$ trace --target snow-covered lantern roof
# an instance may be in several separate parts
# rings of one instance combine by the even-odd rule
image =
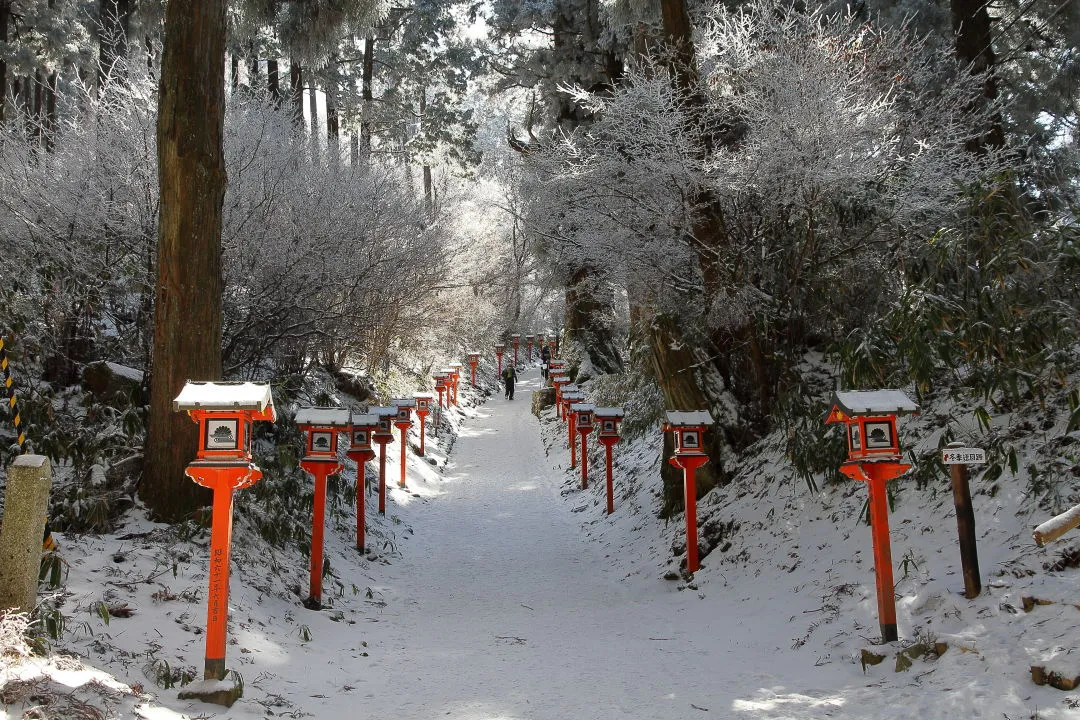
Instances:
[[[919,413],[919,407],[903,391],[890,389],[868,391],[838,391],[834,393],[833,405],[825,424],[844,423],[847,429],[848,461],[895,461],[901,457],[896,421],[899,416]]]
[[[373,414],[353,414],[351,420],[351,443],[348,454],[360,454],[364,456],[357,462],[363,462],[372,457],[371,444],[373,433],[378,429],[379,417]]]
[[[617,443],[619,437],[618,427],[624,418],[624,409],[617,407],[596,407],[593,412],[598,430],[598,438],[603,442],[610,439]]]
[[[704,454],[703,447],[703,435],[705,428],[712,425],[714,421],[709,412],[704,410],[697,411],[668,411],[664,430],[675,432],[675,451],[676,455],[692,454],[697,455]]]
[[[411,412],[417,405],[415,398],[392,398],[389,404],[396,409],[395,422],[399,427],[411,425]]]
[[[528,344],[532,344],[535,338],[536,337],[532,334],[526,334],[525,337],[526,341]]]
[[[516,333],[511,335],[511,342],[515,349],[519,346],[521,339],[522,335]]]
[[[307,456],[313,458],[336,458],[337,450],[337,437],[340,432],[348,432],[351,426],[351,413],[348,408],[326,407],[302,407],[297,412],[295,418],[296,426],[307,434],[306,451]]]
[[[564,360],[552,358],[548,364],[549,368],[549,372],[552,370],[562,370],[565,366],[565,362]]]
[[[497,355],[502,355],[505,350],[505,343],[494,343],[493,347]]]
[[[397,408],[393,406],[372,406],[367,409],[368,414],[376,415],[378,421],[376,430],[374,434],[374,438],[376,442],[383,443],[391,442],[393,437],[391,427],[398,414]]]
[[[544,332],[538,332],[536,335],[536,341],[539,346],[543,346],[545,341],[545,336]]]
[[[198,456],[200,460],[235,460],[246,463],[251,461],[251,426],[254,421],[274,421],[276,417],[270,386],[266,384],[247,382],[207,382],[187,381],[179,394],[173,401],[174,411],[185,411],[200,426]]]
[[[434,400],[434,394],[427,392],[416,392],[414,396],[416,404],[416,411],[418,415],[426,415],[429,411]]]
[[[584,402],[575,402],[570,405],[570,410],[574,413],[576,429],[579,434],[587,434],[591,432],[594,426],[593,415],[595,408],[595,404]]]
[[[471,366],[475,366],[479,363],[479,359],[481,354],[479,351],[467,351],[466,355],[467,355],[468,362]]]

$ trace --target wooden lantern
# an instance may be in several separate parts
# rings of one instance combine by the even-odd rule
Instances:
[[[392,427],[398,413],[397,408],[392,406],[370,406],[367,412],[377,418],[377,424],[372,439],[380,448],[379,483],[379,505],[378,510],[379,514],[385,514],[386,488],[386,471],[387,445],[393,442]]]
[[[849,459],[840,466],[841,472],[851,478],[869,483],[869,500],[880,627],[883,641],[888,642],[898,640],[889,528],[886,484],[911,468],[900,461],[902,457],[896,426],[897,417],[918,412],[918,406],[901,391],[884,389],[871,391],[837,391],[825,424],[841,423],[845,425]]]
[[[208,681],[223,680],[226,674],[226,650],[233,495],[235,490],[249,487],[262,477],[261,470],[251,462],[252,423],[256,421],[274,422],[276,415],[269,385],[249,382],[188,382],[174,400],[174,410],[186,412],[199,426],[199,443],[196,460],[188,465],[184,473],[197,483],[213,490],[208,598],[204,679]]]
[[[366,499],[365,492],[366,480],[365,465],[367,461],[374,459],[376,452],[372,449],[373,435],[378,427],[378,417],[372,414],[355,414],[351,419],[350,446],[346,454],[357,463],[356,488],[356,511],[357,515],[356,546],[361,553],[365,552],[366,538]]]
[[[562,419],[567,423],[568,435],[568,443],[571,459],[571,468],[577,468],[576,417],[571,410],[571,405],[585,401],[585,396],[576,385],[565,385],[562,390],[561,398],[562,404]]]
[[[581,449],[580,453],[581,465],[582,489],[588,489],[588,462],[587,441],[588,435],[592,432],[594,425],[593,411],[596,409],[594,404],[583,402],[577,402],[570,405],[570,409],[574,417],[575,431],[580,437]]]
[[[687,529],[687,571],[693,573],[699,569],[697,533],[695,471],[708,462],[709,458],[704,451],[704,436],[705,428],[713,424],[712,416],[706,411],[669,411],[664,429],[675,433],[675,456],[668,462],[684,471],[684,499]]]
[[[502,371],[502,357],[505,350],[505,343],[495,343],[493,347],[497,358],[497,374],[501,379]]]
[[[344,469],[337,456],[337,443],[339,432],[351,432],[351,412],[346,408],[322,407],[305,407],[297,411],[295,419],[298,428],[307,434],[306,455],[300,462],[301,467],[314,477],[313,520],[309,564],[309,597],[303,602],[307,608],[317,610],[322,608],[321,602],[327,478],[340,472]]]
[[[401,438],[399,487],[406,488],[406,452],[408,444],[407,439],[407,434],[412,425],[411,414],[416,405],[416,400],[412,398],[395,398],[390,401],[391,406],[397,410],[394,419],[394,425],[399,429]]]
[[[618,428],[624,417],[624,412],[622,408],[614,407],[598,407],[593,410],[597,432],[597,439],[605,448],[607,505],[607,514],[612,514],[614,510],[613,495],[613,447],[620,439]]]
[[[534,341],[534,334],[527,334],[525,338],[527,345],[527,361],[530,362],[532,361],[532,353]]]
[[[425,456],[425,435],[426,417],[430,414],[434,398],[432,393],[421,392],[414,394],[416,405],[416,413],[420,420],[420,441],[418,455]]]
[[[452,384],[451,390],[452,392],[452,404],[458,405],[458,391],[463,367],[460,362],[453,362],[448,365],[451,372]]]
[[[477,351],[469,351],[467,354],[467,360],[470,367],[471,379],[471,383],[475,388],[476,384],[476,373],[481,353]]]

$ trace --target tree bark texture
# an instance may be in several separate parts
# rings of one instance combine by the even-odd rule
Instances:
[[[951,15],[957,55],[962,64],[966,64],[971,73],[983,76],[984,101],[991,104],[998,96],[997,85],[994,71],[996,60],[992,45],[991,23],[988,11],[988,4],[982,0],[951,0]],[[996,113],[990,125],[980,141],[976,141],[971,149],[976,150],[980,147],[1003,147],[1005,140],[1000,118]]]
[[[687,342],[675,319],[665,316],[653,318],[651,330],[648,334],[650,368],[664,395],[667,409],[692,411],[712,408],[704,389],[703,375],[711,370],[709,363],[703,364],[691,344]],[[705,431],[704,446],[711,462],[696,471],[696,491],[698,498],[726,480],[723,471],[724,427],[719,422]],[[668,517],[683,509],[683,472],[666,462],[674,450],[671,434],[665,433],[663,460],[661,467],[664,490],[661,517]]]
[[[150,412],[145,469],[139,493],[155,518],[168,522],[179,521],[210,500],[209,492],[185,477],[184,470],[197,451],[197,427],[185,414],[172,411],[172,402],[187,380],[219,380],[221,376],[222,306],[223,284],[221,262],[222,210],[226,179],[223,148],[226,0],[170,0],[166,8],[157,133],[160,189],[158,271],[155,308]]]
[[[116,61],[127,57],[127,43],[132,11],[131,0],[100,0],[99,4],[100,24],[98,82],[99,89],[105,84],[110,76],[116,74]]]
[[[0,123],[4,122],[7,102],[8,68],[6,61],[0,56]],[[9,31],[11,4],[11,0],[0,0],[0,42],[6,44],[9,38]]]
[[[327,77],[324,90],[326,109],[326,124],[328,153],[330,162],[336,164],[340,162],[340,136],[339,117],[337,104],[338,82],[337,70],[338,58],[336,53],[331,56],[330,66],[327,71]]]
[[[295,124],[298,129],[302,130],[304,126],[303,97],[303,78],[302,67],[300,63],[294,59],[290,59],[290,93]]]
[[[565,292],[565,341],[577,343],[583,355],[587,355],[592,365],[603,373],[614,373],[622,370],[622,360],[619,347],[614,338],[612,326],[612,307],[614,300],[612,288],[591,268],[583,267],[576,270],[571,276]]]
[[[275,107],[279,107],[281,102],[281,95],[279,75],[279,64],[277,58],[269,58],[267,61],[267,88]]]
[[[366,155],[371,154],[372,146],[373,82],[374,54],[375,38],[370,36],[365,39],[365,47],[363,59],[362,82],[362,103],[361,136],[360,140],[361,152]]]

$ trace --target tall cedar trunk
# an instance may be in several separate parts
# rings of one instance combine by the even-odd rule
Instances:
[[[335,52],[331,57],[324,90],[326,109],[326,123],[328,155],[331,163],[337,164],[340,160],[340,149],[339,144],[340,136],[337,103],[338,84],[337,71],[338,56]]]
[[[360,146],[358,133],[355,130],[350,133],[350,166],[354,168],[358,167],[359,163],[359,148]]]
[[[433,194],[432,171],[431,166],[426,163],[422,167],[423,186],[425,202],[425,211],[429,222],[433,220],[434,216],[434,199]],[[420,92],[420,100],[419,104],[420,116],[420,131],[425,132],[425,125],[427,104],[426,97],[426,88],[422,88]],[[518,316],[516,313],[515,320]]]
[[[707,370],[672,318],[664,316],[655,318],[649,336],[649,354],[650,368],[664,395],[667,408],[677,410],[695,410],[707,408],[708,404],[703,394],[700,374]],[[721,424],[716,424],[705,433],[705,448],[712,461],[696,472],[696,490],[698,498],[724,480],[721,451],[724,446]],[[668,517],[684,508],[683,485],[683,473],[665,460],[673,454],[673,443],[670,433],[665,433],[664,450],[661,474],[664,489],[661,516]]]
[[[233,52],[230,56],[230,79],[231,89],[233,93],[236,93],[239,88],[239,71],[240,57],[238,52]]]
[[[375,38],[368,36],[365,40],[365,49],[363,59],[362,84],[362,110],[360,147],[363,154],[368,155],[372,152],[373,75]]]
[[[294,122],[297,128],[302,130],[304,125],[303,98],[303,89],[302,68],[300,63],[294,59],[290,59],[290,96],[293,110]]]
[[[40,69],[35,71],[33,78],[32,136],[33,140],[33,146],[38,149],[42,143],[42,132],[44,123],[43,112],[43,93],[44,85]]]
[[[282,97],[280,88],[279,73],[279,64],[277,58],[269,58],[267,61],[267,87],[272,100],[275,107],[280,107]]]
[[[995,73],[996,58],[992,46],[991,23],[988,11],[988,4],[982,0],[952,0],[951,5],[952,25],[955,37],[956,50],[959,60],[969,68],[970,72],[983,75],[984,100],[988,103],[994,102],[998,94]],[[999,148],[1004,146],[1004,136],[1000,116],[995,114],[990,126],[980,140],[972,141],[969,149],[976,150],[980,147],[992,147]]]
[[[260,64],[257,50],[255,42],[251,41],[249,45],[248,82],[250,92],[254,93],[258,91],[261,85],[261,79]]]
[[[45,112],[44,117],[45,121],[44,132],[45,148],[47,152],[52,152],[54,144],[54,137],[58,123],[57,110],[57,101],[58,73],[54,71],[48,76],[45,88]]]
[[[4,122],[7,102],[8,70],[8,66],[2,55],[0,55],[0,123]],[[0,41],[6,45],[9,37],[10,11],[11,9],[11,0],[0,0]]]
[[[99,0],[100,24],[98,83],[99,87],[103,86],[110,75],[116,72],[116,62],[127,56],[127,42],[130,26],[131,9],[131,0]]]
[[[222,308],[223,284],[221,262],[222,207],[226,182],[223,143],[226,13],[226,0],[170,0],[166,7],[157,132],[160,189],[158,275],[155,306],[150,413],[145,468],[139,493],[154,517],[167,522],[179,521],[210,500],[209,492],[185,477],[184,470],[197,451],[196,425],[183,413],[173,412],[172,402],[187,380],[219,380],[221,376]]]
[[[313,77],[309,85],[308,94],[310,121],[310,137],[312,156],[313,160],[318,160],[319,156],[318,127],[317,96],[317,87]]]

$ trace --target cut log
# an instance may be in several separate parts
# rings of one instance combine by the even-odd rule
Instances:
[[[1067,511],[1056,516],[1037,526],[1033,532],[1033,538],[1039,547],[1056,539],[1070,530],[1080,525],[1080,504]]]

